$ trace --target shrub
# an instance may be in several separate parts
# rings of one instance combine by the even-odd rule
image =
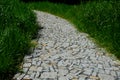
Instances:
[[[34,2],[43,1],[47,1],[55,3],[61,3],[73,5],[76,4],[80,4],[82,2],[94,1],[92,0],[22,0],[20,1],[27,2]]]
[[[30,46],[29,45],[30,40],[27,36],[26,34],[26,36],[21,32],[20,31],[18,28],[14,27],[9,27],[11,28],[6,28],[1,35],[0,40],[0,74],[3,74],[1,75],[3,76],[0,75],[0,77],[2,77],[3,77],[3,80],[7,77],[5,76],[9,74],[11,77],[10,73],[11,74],[15,73],[18,69],[17,70],[17,65],[18,65],[20,61],[21,63],[22,58],[24,55],[25,54],[26,54],[28,49],[29,49]]]
[[[23,4],[25,3],[20,2],[17,0],[1,0],[0,3],[0,75],[0,80],[7,80],[5,79],[11,80],[8,78],[12,77],[12,73],[13,75],[18,69],[17,65],[21,62],[24,55],[27,54],[30,47],[30,41],[35,34],[36,34],[38,27],[35,20],[36,18],[30,9]]]
[[[119,55],[120,49],[120,21],[119,23],[120,15],[120,3],[119,1],[115,2],[117,1],[103,1],[99,3],[95,2],[90,3],[85,5],[85,7],[83,4],[83,9],[82,7],[81,11],[80,15],[79,15],[81,19],[80,20],[84,25],[85,29],[83,30],[88,33],[93,37],[97,39],[98,43],[99,41],[101,45],[106,46],[108,50],[114,54],[119,58],[120,58],[120,53]]]

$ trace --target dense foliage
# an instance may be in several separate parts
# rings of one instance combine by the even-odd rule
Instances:
[[[11,75],[16,72],[18,69],[17,65],[19,64],[22,59],[22,58],[28,51],[30,47],[30,40],[31,40],[33,35],[37,32],[37,25],[35,21],[35,17],[31,10],[28,8],[22,3],[17,0],[0,0],[0,80],[6,80],[6,78],[10,79],[8,78],[13,76]]]
[[[45,1],[56,3],[62,3],[71,5],[83,3],[83,2],[94,1],[92,0],[22,0],[20,1],[27,2],[32,2]]]
[[[108,50],[120,59],[120,3],[119,1],[115,2],[117,1],[103,1],[99,3],[95,2],[88,4],[86,4],[85,6],[81,6],[85,8],[82,8],[80,14],[79,13],[75,16],[78,16],[79,15],[81,19],[80,20],[84,25],[84,31],[88,33],[98,41],[101,45],[106,47],[107,51]]]

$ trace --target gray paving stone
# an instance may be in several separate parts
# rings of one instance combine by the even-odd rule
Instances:
[[[55,72],[55,70],[53,66],[51,66],[49,67],[51,72]]]
[[[117,75],[120,76],[120,71],[117,71]]]
[[[98,64],[98,68],[102,68],[101,69],[103,68],[102,64]]]
[[[65,48],[67,48],[69,45],[69,43],[64,43],[61,45]]]
[[[32,55],[27,55],[23,58],[26,59],[31,59],[32,57]]]
[[[57,72],[45,72],[41,74],[41,78],[53,78],[53,79],[57,77]]]
[[[106,75],[107,74],[110,74],[110,70],[105,70]]]
[[[13,79],[17,79],[21,74],[22,73],[18,73],[14,75],[16,76],[13,77]]]
[[[113,76],[117,76],[116,72],[115,71],[111,71],[110,74]]]
[[[27,67],[27,68],[31,66],[31,63],[25,63],[24,62],[23,67]]]
[[[23,72],[27,72],[29,68],[23,68]]]
[[[91,69],[85,69],[85,71],[83,73],[86,75],[91,75],[93,70]]]
[[[60,80],[69,80],[69,79],[63,76],[61,76],[57,79]]]
[[[64,61],[62,60],[58,62],[58,66],[64,66],[64,63],[63,65]]]
[[[35,64],[38,66],[42,65],[41,64],[41,61],[39,61]]]
[[[29,70],[32,71],[37,71],[37,66],[31,66]]]
[[[103,74],[98,74],[99,78],[102,80],[115,80],[114,76]]]
[[[20,80],[24,78],[25,74],[21,74],[20,76],[15,79]]]
[[[75,75],[71,73],[67,74],[66,76],[69,80],[73,78]]]
[[[62,69],[58,69],[58,74],[59,76],[63,76],[67,75],[68,71],[69,70]]]
[[[36,73],[34,72],[30,74],[30,79],[33,79],[34,80],[36,75]]]
[[[38,71],[37,70],[35,77],[36,78],[38,78],[40,76],[40,72]]]
[[[103,69],[99,69],[99,73],[105,74],[105,70]]]
[[[37,71],[42,72],[43,67],[42,69],[42,67],[38,67],[37,70]]]
[[[97,76],[97,72],[93,72],[92,75],[93,76]]]
[[[86,80],[87,78],[88,77],[84,75],[80,75],[79,80]]]
[[[32,65],[37,65],[37,62],[36,61],[32,61]]]
[[[23,80],[26,79],[30,79],[30,75],[25,75],[23,78]]]

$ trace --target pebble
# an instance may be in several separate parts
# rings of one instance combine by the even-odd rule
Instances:
[[[34,11],[37,15],[37,22],[40,23],[38,24],[44,28],[38,32],[38,35],[41,35],[37,41],[38,45],[34,50],[32,54],[28,55],[25,56],[24,59],[22,67],[23,73],[17,73],[14,77],[15,80],[29,79],[34,80],[120,80],[120,65],[117,60],[113,60],[110,56],[104,55],[107,54],[104,49],[98,47],[92,40],[87,37],[90,36],[85,33],[78,32],[74,27],[75,26],[64,19],[62,19],[59,17],[52,15],[51,14],[39,11]]]

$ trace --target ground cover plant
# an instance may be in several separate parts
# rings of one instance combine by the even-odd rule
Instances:
[[[94,0],[90,0],[86,3],[84,3],[77,5],[70,5],[63,3],[62,4],[49,2],[50,1],[44,2],[38,2],[28,3],[26,4],[32,8],[30,9],[34,9],[43,11],[51,13],[62,17],[65,18],[74,24],[75,24],[76,28],[78,28],[80,31],[88,33],[91,37],[95,39],[95,40],[98,44],[106,49],[107,49],[108,52],[115,55],[119,60],[120,58],[120,1],[110,0],[111,1],[101,0],[98,1]]]
[[[28,51],[31,46],[30,42],[32,38],[37,31],[38,27],[35,20],[37,20],[36,19],[33,13],[29,8],[24,5],[24,3],[20,2],[17,0],[0,0],[0,80],[10,80],[10,77],[13,77],[13,74],[17,72],[19,68],[18,66],[19,64],[22,60],[24,55],[28,53]]]

